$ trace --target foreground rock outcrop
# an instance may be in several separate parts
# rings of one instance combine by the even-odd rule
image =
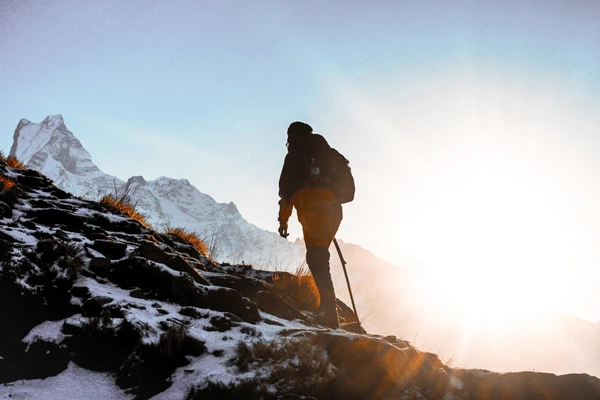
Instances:
[[[218,398],[317,399],[600,399],[600,379],[582,374],[561,376],[530,372],[499,374],[487,371],[455,369],[443,364],[435,354],[420,351],[398,338],[324,329],[312,322],[311,311],[296,308],[286,292],[277,289],[277,274],[244,265],[217,264],[188,242],[175,235],[161,234],[122,214],[109,211],[99,203],[74,197],[55,187],[49,179],[32,170],[9,167],[2,158],[0,166],[0,380],[4,384],[62,375],[77,366],[86,370],[108,372],[121,398],[192,399]],[[349,323],[353,321],[352,312],[340,301],[340,311]]]

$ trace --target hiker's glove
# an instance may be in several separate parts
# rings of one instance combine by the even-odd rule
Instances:
[[[287,233],[288,227],[288,226],[287,222],[281,222],[280,220],[280,223],[278,231],[281,237],[283,238],[287,238],[289,235],[288,231]]]

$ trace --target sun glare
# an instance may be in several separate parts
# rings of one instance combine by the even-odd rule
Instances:
[[[517,319],[523,313],[560,308],[561,292],[569,278],[567,271],[569,255],[574,252],[568,230],[565,232],[562,191],[569,182],[555,182],[556,176],[551,186],[545,169],[527,162],[520,162],[517,154],[504,154],[488,152],[485,157],[450,167],[439,177],[430,181],[429,203],[422,206],[416,226],[421,226],[421,250],[426,278],[432,290],[427,294],[437,293],[437,302],[447,314],[448,309],[470,324],[489,325],[498,320]]]
[[[596,244],[600,239],[600,214],[597,210],[599,167],[593,147],[584,147],[596,134],[599,119],[582,94],[567,90],[561,83],[538,76],[515,75],[493,68],[477,74],[466,71],[443,74],[414,84],[401,80],[397,90],[347,91],[346,104],[354,126],[360,127],[360,132],[379,132],[377,159],[357,159],[358,166],[368,167],[369,177],[382,177],[368,182],[374,188],[373,195],[363,194],[366,203],[381,205],[377,210],[369,209],[367,221],[381,221],[375,226],[384,228],[373,237],[376,244],[384,243],[388,253],[383,256],[400,264],[413,266],[418,284],[414,289],[419,305],[431,315],[459,320],[477,329],[485,329],[503,323],[520,324],[523,316],[533,312],[557,311],[581,315],[590,308],[589,294],[579,296],[576,288],[581,286],[582,276],[598,277],[592,268],[600,255]],[[374,189],[385,188],[383,197]],[[396,87],[387,80],[385,85]]]

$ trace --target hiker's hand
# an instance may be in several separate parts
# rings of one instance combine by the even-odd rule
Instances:
[[[279,228],[278,231],[281,237],[283,238],[287,238],[289,235],[288,231],[287,233],[288,227],[288,226],[287,222],[280,222]]]

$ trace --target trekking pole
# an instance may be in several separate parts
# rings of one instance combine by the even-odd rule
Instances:
[[[358,323],[360,323],[355,304],[350,284],[346,268],[346,262],[343,257],[343,256],[337,241],[334,237],[333,241],[340,258],[343,268],[350,296],[350,297],[352,304]]]

